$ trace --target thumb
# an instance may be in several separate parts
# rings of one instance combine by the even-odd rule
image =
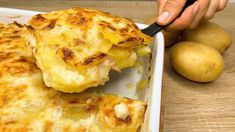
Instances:
[[[157,23],[161,25],[166,25],[173,21],[180,13],[184,6],[186,2],[186,0],[167,0],[166,3],[165,1],[163,6],[160,5],[160,7],[162,7],[159,17],[157,19]]]

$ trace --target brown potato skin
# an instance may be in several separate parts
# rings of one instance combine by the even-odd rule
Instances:
[[[199,42],[201,43],[212,47],[219,51],[221,53],[223,53],[232,43],[232,39],[230,34],[223,29],[223,28],[216,24],[212,22],[203,22],[205,23],[201,23],[197,28],[190,30],[185,30],[183,31],[181,36],[183,41],[192,41]]]
[[[223,59],[219,52],[213,48],[197,42],[184,41],[186,42],[182,42],[178,43],[171,47],[170,58],[171,64],[172,66],[175,70],[177,72],[184,77],[190,80],[198,82],[209,82],[213,81],[219,77],[222,72],[224,68],[224,64]]]

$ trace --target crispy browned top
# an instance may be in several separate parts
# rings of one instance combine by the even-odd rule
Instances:
[[[150,43],[151,38],[141,33],[141,32],[133,21],[130,19],[117,16],[104,12],[92,9],[82,8],[77,7],[77,8],[68,9],[68,10],[55,11],[50,13],[44,14],[39,14],[33,17],[34,18],[30,21],[30,25],[38,30],[52,30],[54,27],[59,26],[65,25],[70,27],[71,28],[77,28],[83,31],[81,40],[88,41],[86,40],[89,34],[89,33],[86,32],[91,29],[95,26],[100,28],[100,30],[105,31],[111,32],[119,36],[121,40],[120,44],[125,42],[128,41],[138,40],[142,43]]]
[[[3,77],[8,74],[14,75],[18,75],[19,74],[33,72],[37,69],[35,64],[35,60],[30,49],[27,45],[26,40],[22,39],[21,35],[23,31],[23,26],[17,23],[13,23],[15,24],[6,25],[0,24],[0,77]]]
[[[33,27],[38,34],[39,38],[43,39],[45,37],[49,37],[50,35],[54,35],[59,32],[70,32],[75,34],[77,33],[76,37],[70,34],[62,33],[59,37],[66,38],[61,40],[63,41],[71,41],[67,47],[62,47],[60,43],[53,43],[56,47],[60,47],[63,53],[63,57],[64,61],[69,60],[75,64],[84,65],[90,64],[86,62],[93,62],[91,61],[87,61],[87,58],[95,58],[99,54],[106,54],[99,51],[80,59],[75,59],[79,57],[74,56],[74,52],[79,52],[83,48],[91,48],[92,43],[99,43],[96,39],[107,39],[111,41],[111,43],[115,44],[121,47],[125,47],[129,48],[136,47],[140,45],[145,43],[149,44],[151,42],[151,38],[141,33],[141,32],[133,21],[127,18],[120,17],[104,12],[92,9],[82,8],[77,7],[72,9],[57,11],[45,14],[39,14],[33,17],[30,21],[30,27]],[[106,34],[112,34],[115,36],[106,36]],[[43,33],[48,33],[47,35],[43,36]],[[74,40],[69,40],[69,38],[73,39]],[[70,28],[73,31],[69,31]],[[42,41],[41,39],[37,41]],[[51,41],[50,39],[46,41]],[[96,59],[99,61],[99,58]]]
[[[0,52],[1,56],[0,67],[1,72],[0,81],[0,131],[24,132],[31,131],[62,131],[67,132],[72,131],[87,132],[85,131],[93,132],[114,131],[112,132],[128,131],[132,132],[137,130],[143,120],[145,108],[144,102],[136,101],[126,98],[114,95],[106,94],[98,94],[95,92],[88,91],[78,94],[66,94],[46,87],[42,79],[41,71],[36,67],[34,58],[29,47],[31,47],[21,37],[25,29],[21,25],[15,24],[6,25],[0,24]],[[115,117],[114,108],[113,110],[114,105],[121,103],[121,102],[126,104],[131,114],[127,118],[123,120]],[[70,51],[63,50],[65,57],[69,57],[73,56]]]

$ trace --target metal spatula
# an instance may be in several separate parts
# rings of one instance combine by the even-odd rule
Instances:
[[[163,26],[157,24],[156,22],[150,25],[146,28],[141,30],[144,34],[151,36],[154,36],[155,34],[169,25],[175,21],[173,20],[172,22],[167,25]],[[187,0],[186,3],[181,12],[178,16],[179,17],[187,7],[193,4],[196,0]]]

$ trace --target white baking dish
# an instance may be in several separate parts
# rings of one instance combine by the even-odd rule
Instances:
[[[140,73],[134,68],[125,69],[121,74],[111,73],[111,78],[109,82],[107,82],[105,86],[100,86],[102,87],[98,88],[107,93],[111,93],[120,95],[131,98],[145,101],[148,105],[147,110],[145,116],[145,120],[142,126],[141,131],[146,132],[155,132],[159,131],[160,121],[160,110],[161,100],[162,78],[163,69],[164,47],[164,41],[162,33],[158,33],[155,37],[154,42],[152,48],[152,56],[150,62],[150,57],[140,58],[144,63],[143,72]],[[34,15],[40,13],[40,12],[25,10],[5,8],[0,8],[0,23],[11,23],[14,21],[21,23],[26,23]],[[141,94],[135,95],[138,91],[136,87],[137,83],[143,79],[149,79],[148,84],[141,92]],[[147,25],[143,24],[137,24],[140,29],[147,27]]]

